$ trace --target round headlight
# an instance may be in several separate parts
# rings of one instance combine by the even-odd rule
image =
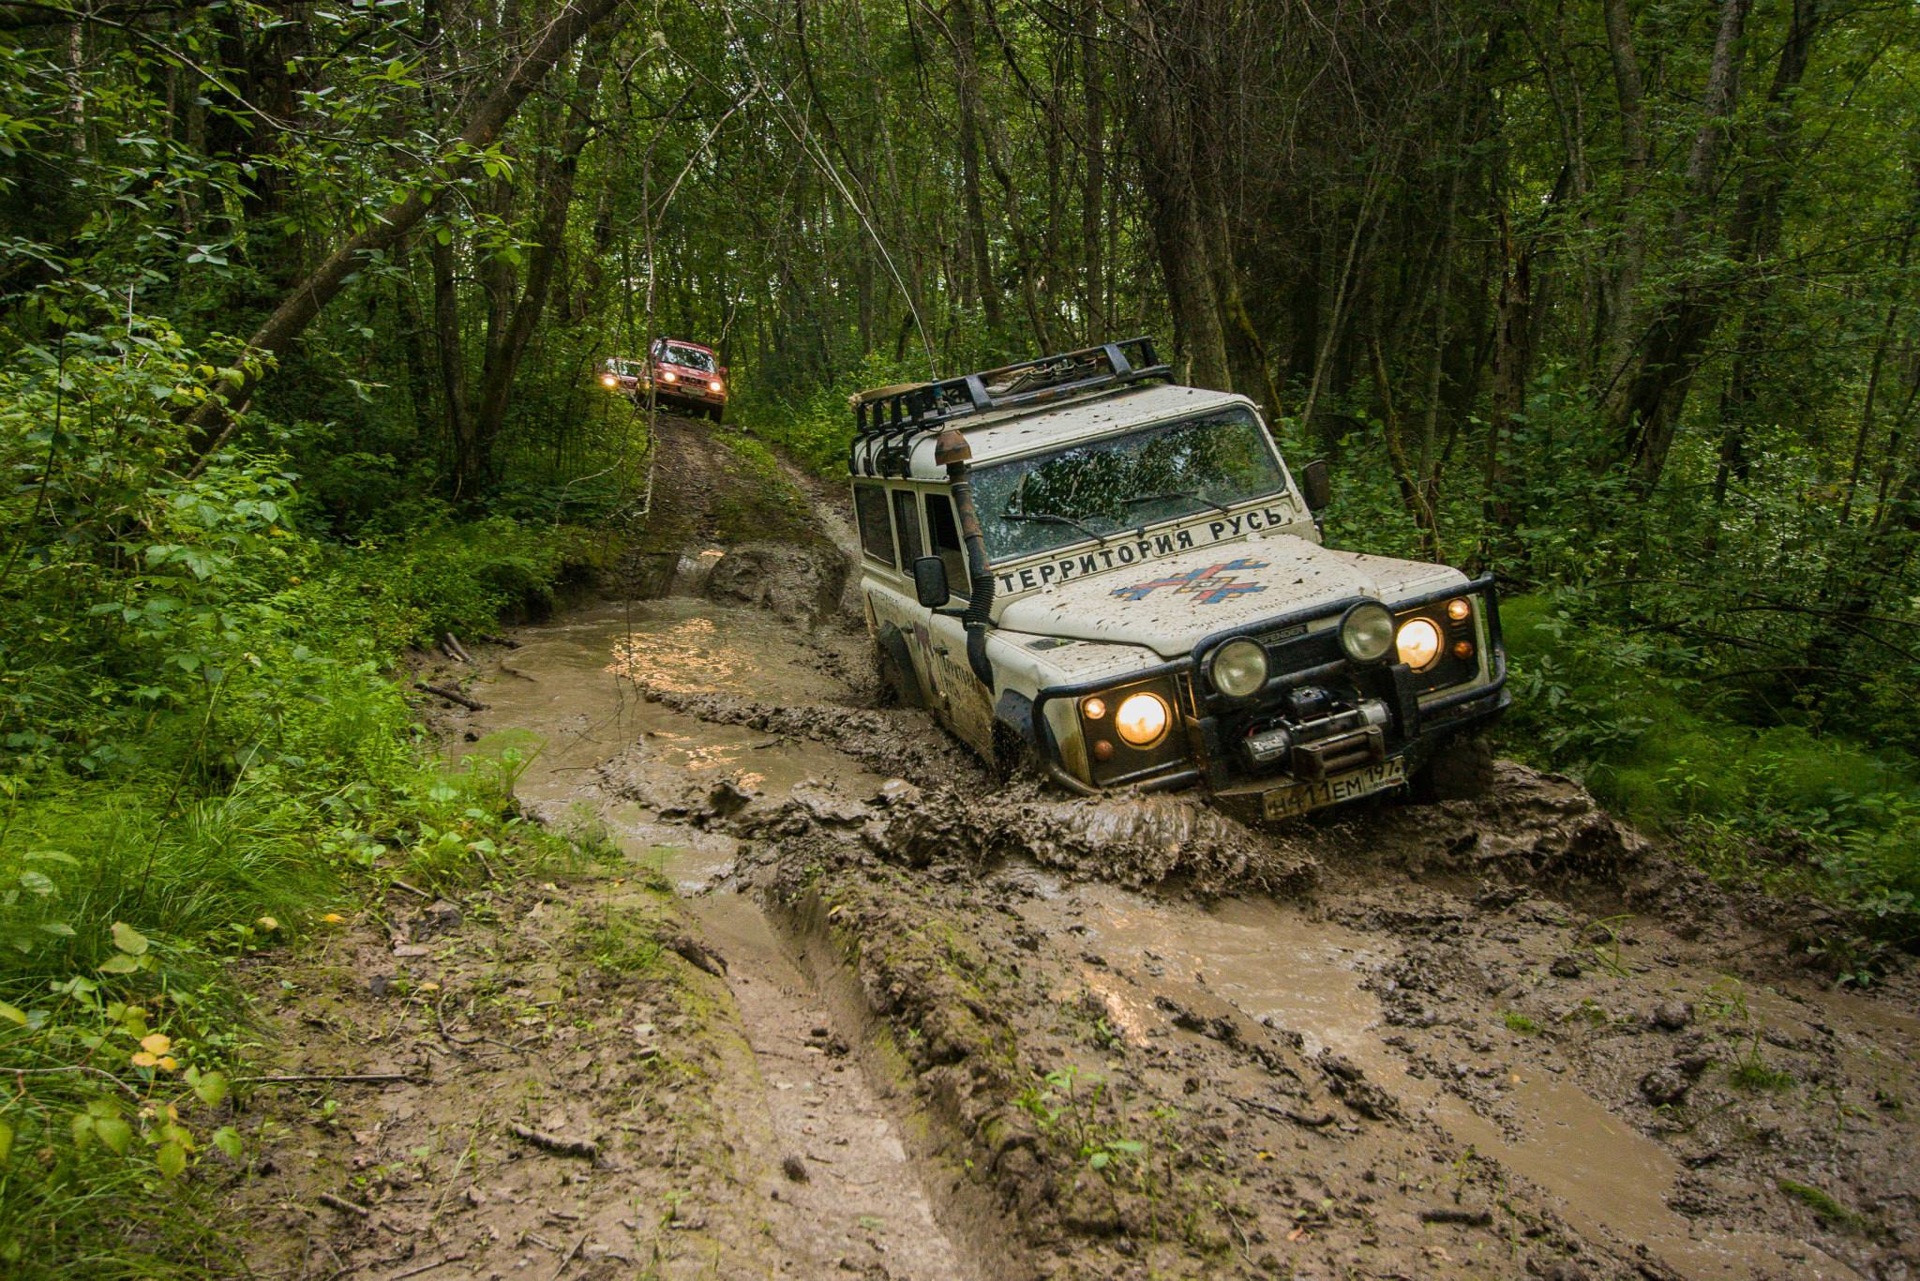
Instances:
[[[1385,606],[1377,602],[1365,602],[1350,609],[1342,619],[1339,630],[1339,642],[1351,661],[1369,664],[1379,662],[1387,656],[1393,645],[1394,627],[1392,615]]]
[[[1435,623],[1423,617],[1416,617],[1403,624],[1398,631],[1397,644],[1399,659],[1417,672],[1426,670],[1436,663],[1441,653],[1441,635]]]
[[[617,386],[617,377],[610,373],[602,376],[601,381],[604,387],[611,389]]]
[[[1146,692],[1131,694],[1121,702],[1114,716],[1115,729],[1123,741],[1138,749],[1151,748],[1164,738],[1170,721],[1170,711],[1166,702],[1158,695]]]
[[[1251,640],[1242,638],[1228,641],[1215,650],[1209,665],[1209,676],[1214,689],[1230,697],[1243,698],[1256,694],[1265,684],[1269,669],[1266,652],[1262,646]]]
[[[660,381],[667,383],[673,383],[677,381],[677,375],[671,371],[661,371],[660,376]]]
[[[719,393],[723,391],[723,383],[717,380],[709,381],[709,390],[714,393]]]

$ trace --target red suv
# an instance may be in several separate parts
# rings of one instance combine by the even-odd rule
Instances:
[[[660,338],[651,343],[647,365],[642,372],[635,394],[643,397],[651,386],[657,404],[696,415],[704,414],[716,423],[721,421],[727,398],[727,371],[712,348],[683,340]]]

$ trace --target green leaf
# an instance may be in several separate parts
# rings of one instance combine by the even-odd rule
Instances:
[[[113,957],[96,968],[100,973],[122,975],[137,973],[142,969],[141,958],[129,955],[121,954]]]
[[[104,1145],[116,1155],[124,1156],[130,1148],[133,1137],[133,1130],[127,1122],[119,1118],[96,1118],[92,1127]]]
[[[123,922],[115,922],[111,929],[114,945],[119,951],[134,956],[144,955],[149,947],[149,940],[133,927]]]
[[[9,1157],[14,1137],[14,1132],[11,1124],[0,1118],[0,1165],[4,1165]]]
[[[0,1019],[24,1026],[28,1020],[24,1011],[4,1001],[0,1001]]]
[[[96,1122],[96,1118],[83,1112],[72,1117],[71,1130],[73,1139],[77,1147],[84,1150],[93,1136]]]
[[[211,1137],[213,1145],[223,1154],[236,1161],[241,1160],[243,1149],[242,1139],[232,1126],[223,1126],[214,1131]],[[5,1158],[0,1154],[0,1161]]]
[[[212,1071],[201,1075],[192,1085],[193,1092],[209,1107],[216,1107],[226,1097],[229,1088],[227,1080],[222,1072]]]
[[[162,1174],[169,1179],[178,1177],[186,1170],[187,1156],[185,1149],[178,1143],[169,1141],[159,1147],[155,1156],[156,1163]]]

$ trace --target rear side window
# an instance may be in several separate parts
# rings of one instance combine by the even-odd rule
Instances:
[[[895,565],[893,540],[886,491],[877,485],[855,485],[854,490],[856,517],[863,551],[869,559],[891,566]]]
[[[931,541],[931,554],[937,555],[945,562],[950,591],[955,595],[965,598],[969,597],[970,580],[950,499],[944,495],[927,495],[925,504]]]
[[[910,571],[914,563],[923,556],[920,525],[912,490],[897,490],[893,495],[895,526],[898,538],[902,568]]]

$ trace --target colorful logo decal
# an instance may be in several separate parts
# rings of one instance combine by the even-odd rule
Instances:
[[[1198,604],[1213,604],[1241,595],[1266,591],[1265,584],[1234,581],[1226,572],[1265,568],[1269,563],[1243,558],[1176,575],[1113,590],[1112,595],[1131,601],[1143,600],[1158,588],[1172,588],[1176,595],[1191,595]]]

